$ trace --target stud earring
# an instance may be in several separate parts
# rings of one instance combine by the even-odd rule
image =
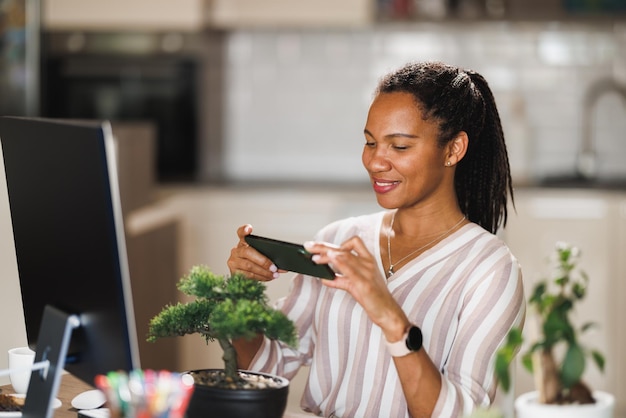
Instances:
[[[451,166],[451,161],[447,161],[446,165],[449,166]]]

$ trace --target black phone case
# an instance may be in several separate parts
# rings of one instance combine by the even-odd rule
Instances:
[[[247,235],[244,239],[248,244],[267,257],[280,269],[300,273],[319,278],[330,279],[335,279],[335,273],[328,264],[316,264],[311,260],[312,254],[306,251],[302,245],[254,235]]]

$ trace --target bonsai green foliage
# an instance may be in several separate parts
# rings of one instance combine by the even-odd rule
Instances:
[[[242,274],[237,274],[227,277],[214,274],[206,266],[194,266],[189,273],[180,280],[177,286],[180,291],[195,298],[190,302],[167,306],[151,320],[147,340],[153,343],[157,338],[195,334],[201,334],[207,342],[217,340],[224,351],[225,375],[233,381],[239,380],[235,348],[231,340],[240,338],[251,339],[261,333],[269,338],[282,341],[292,346],[297,343],[297,336],[294,324],[281,312],[270,307],[265,294],[266,287],[263,283],[248,279]]]
[[[570,317],[576,303],[585,297],[588,280],[587,274],[577,267],[580,254],[578,248],[559,241],[554,255],[555,273],[551,281],[545,280],[538,283],[529,298],[529,305],[537,318],[540,331],[537,339],[523,355],[522,362],[525,368],[534,373],[540,394],[540,400],[545,403],[594,403],[590,390],[582,383],[581,379],[586,366],[586,358],[590,355],[600,370],[604,370],[604,357],[599,352],[587,349],[580,344],[577,336],[592,327],[594,323],[587,323],[578,329],[572,324]],[[509,366],[523,342],[521,329],[512,329],[508,335],[505,345],[499,350],[496,360],[496,372],[504,390],[509,391],[510,385]],[[557,363],[555,359],[555,353],[563,353],[561,362]]]

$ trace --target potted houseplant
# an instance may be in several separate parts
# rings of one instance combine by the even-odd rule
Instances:
[[[546,279],[537,283],[529,298],[529,325],[532,341],[522,356],[522,365],[533,374],[537,391],[523,394],[516,399],[515,408],[518,418],[533,418],[588,417],[601,418],[613,416],[614,398],[611,394],[599,391],[592,391],[582,380],[587,358],[591,358],[600,370],[604,370],[604,357],[600,352],[585,348],[578,339],[579,335],[595,325],[591,322],[576,328],[571,319],[571,315],[576,304],[585,297],[588,278],[584,271],[579,268],[580,252],[578,248],[562,242],[558,242],[551,260],[554,265],[554,275],[551,280]],[[504,390],[508,391],[510,387],[509,366],[523,342],[522,329],[512,329],[508,335],[506,343],[497,353],[496,362],[496,373]]]
[[[282,377],[239,370],[237,366],[237,354],[232,343],[233,339],[245,338],[250,339],[261,333],[271,339],[277,339],[293,346],[297,340],[295,326],[283,313],[270,307],[265,294],[265,284],[247,278],[241,274],[235,274],[229,277],[214,274],[205,266],[193,266],[189,274],[181,278],[177,286],[180,291],[192,298],[188,301],[166,306],[150,321],[148,341],[154,341],[159,338],[199,333],[208,342],[217,340],[223,351],[224,369],[218,369],[189,371],[195,381],[195,389],[189,403],[186,417],[212,416],[277,418],[282,416],[286,406],[289,382]]]

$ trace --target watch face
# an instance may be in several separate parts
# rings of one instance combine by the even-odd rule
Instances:
[[[408,335],[406,343],[408,348],[412,351],[417,351],[421,349],[423,341],[422,333],[420,327],[414,326],[410,328]]]

